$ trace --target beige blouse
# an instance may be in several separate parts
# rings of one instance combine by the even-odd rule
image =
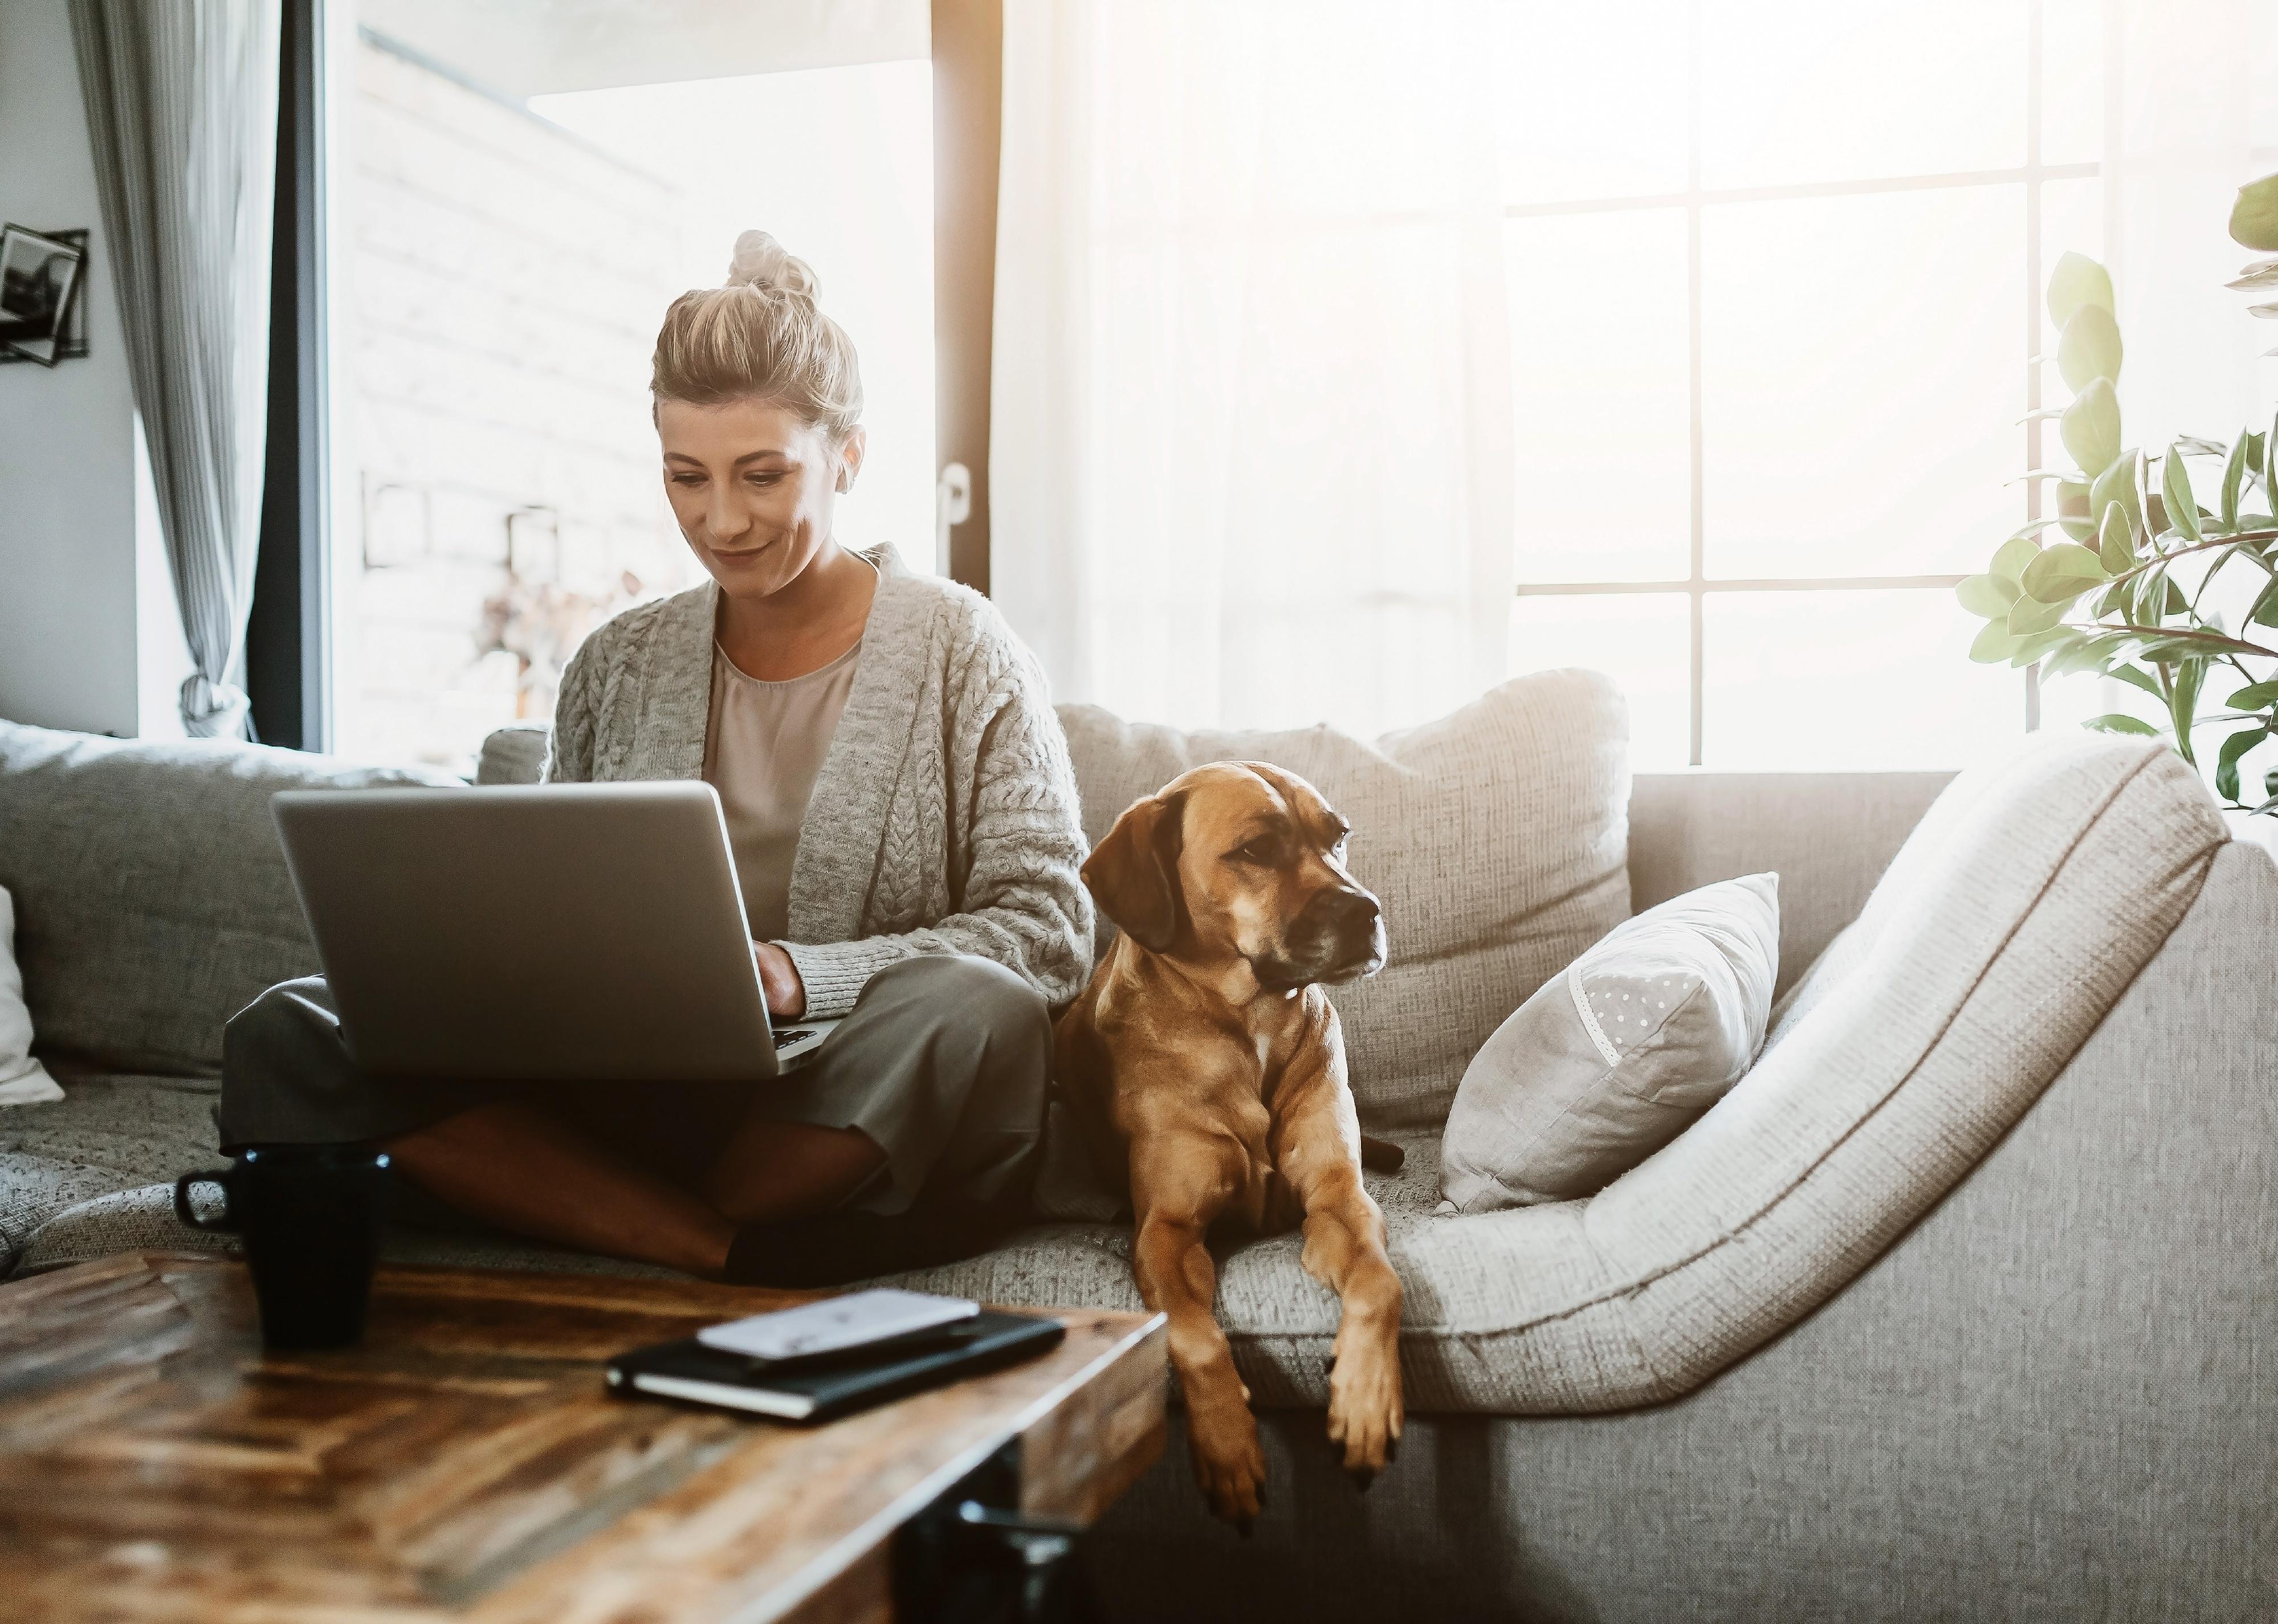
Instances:
[[[756,941],[776,940],[787,934],[789,884],[803,817],[852,686],[861,644],[806,675],[776,682],[753,678],[736,667],[715,640],[703,778],[715,788],[722,802],[751,934]]]

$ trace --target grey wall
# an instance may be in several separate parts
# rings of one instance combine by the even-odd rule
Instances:
[[[80,100],[65,0],[4,0],[0,12],[0,219],[38,229],[89,228],[93,249],[83,287],[91,355],[49,369],[28,363],[0,364],[0,717],[46,726],[118,733],[180,731],[172,716],[172,687],[188,668],[149,502],[138,536],[135,416]]]

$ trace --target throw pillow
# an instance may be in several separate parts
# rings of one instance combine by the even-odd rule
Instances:
[[[23,995],[22,980],[15,960],[13,903],[10,892],[0,887],[0,1106],[47,1102],[65,1097],[39,1061],[29,1056],[33,1032]]]
[[[1475,1212],[1590,1195],[1674,1139],[1745,1073],[1763,1042],[1777,970],[1777,875],[1762,873],[1713,884],[1662,903],[1621,925],[1533,995],[1487,1041],[1463,1077],[1443,1136],[1442,1191],[1456,1210]]]

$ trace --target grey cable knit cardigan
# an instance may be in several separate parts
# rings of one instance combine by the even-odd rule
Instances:
[[[896,961],[923,953],[963,952],[991,958],[1018,972],[1057,1007],[1073,999],[1089,975],[1093,908],[1077,872],[1087,853],[1067,747],[1037,665],[985,599],[960,585],[906,572],[889,548],[867,554],[881,571],[852,688],[810,798],[791,875],[787,949],[805,985],[809,1016],[845,1015],[872,973]],[[543,778],[556,782],[700,778],[705,757],[718,589],[711,583],[625,611],[590,634],[565,667]]]

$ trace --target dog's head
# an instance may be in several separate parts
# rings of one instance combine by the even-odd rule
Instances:
[[[1263,988],[1283,993],[1311,983],[1344,981],[1375,972],[1387,950],[1380,903],[1348,871],[1344,862],[1349,825],[1307,781],[1268,764],[1223,761],[1195,768],[1126,811],[1082,867],[1082,877],[1104,913],[1142,948],[1173,957],[1204,961],[1236,957],[1248,961]]]

